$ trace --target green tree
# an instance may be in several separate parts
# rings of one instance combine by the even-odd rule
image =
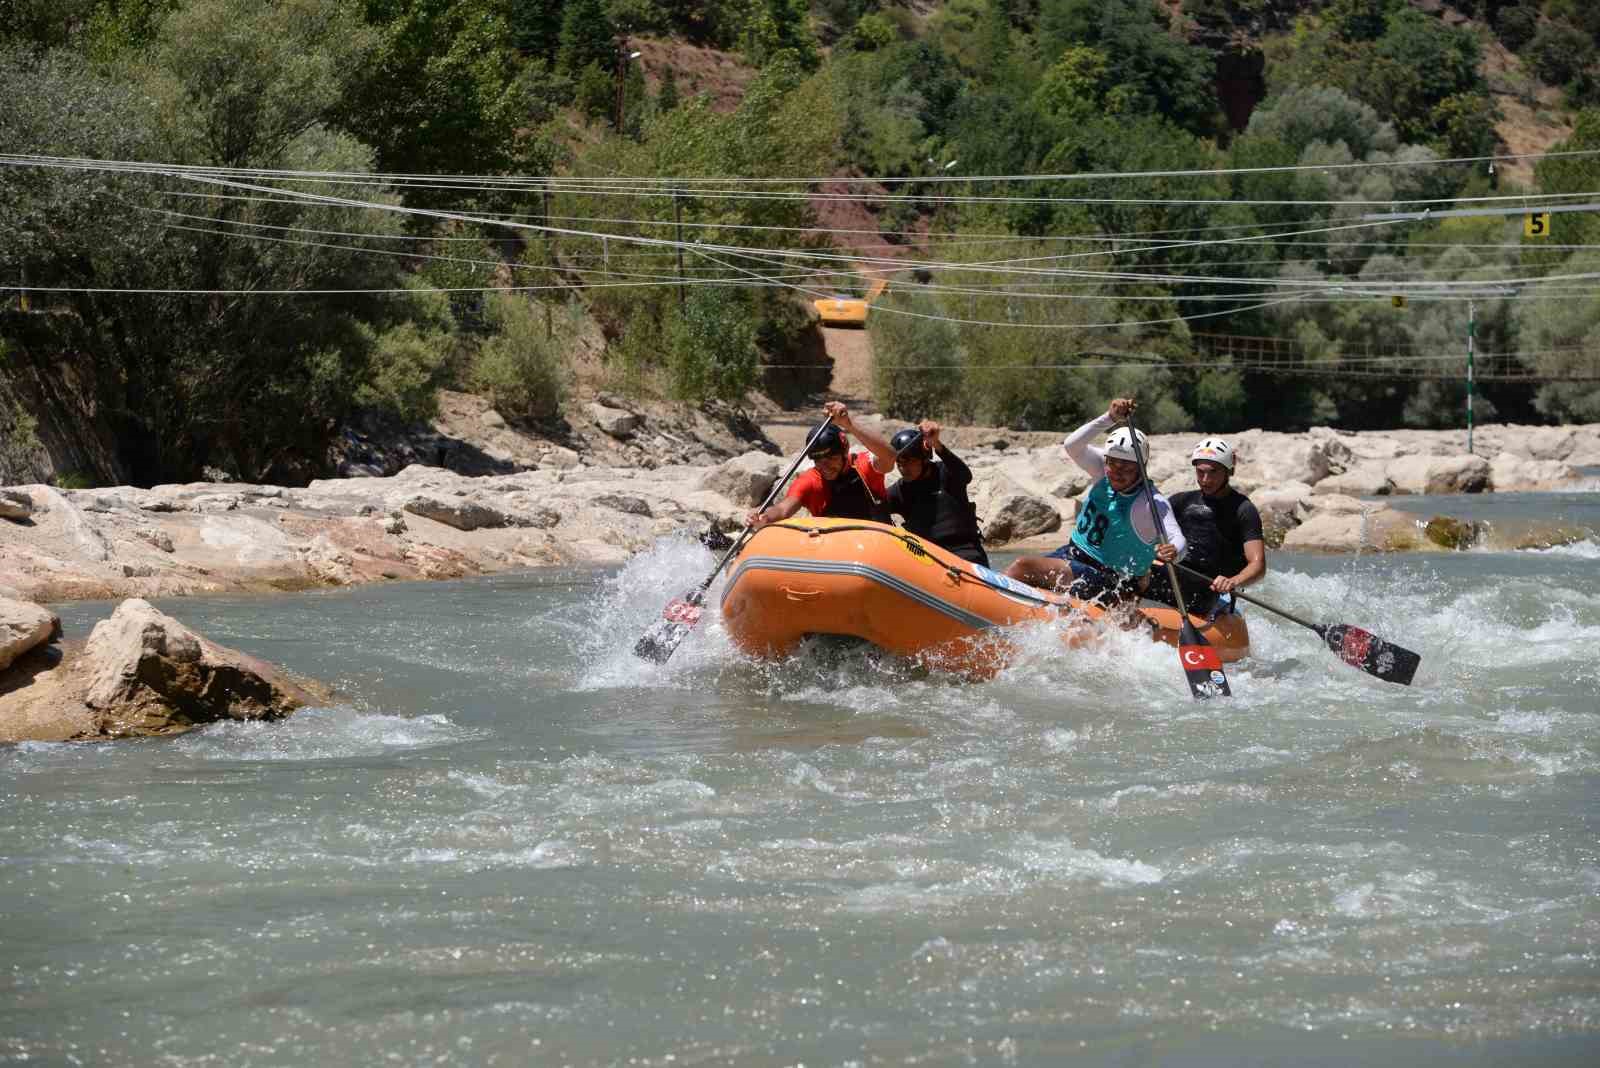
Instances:
[[[15,485],[35,481],[41,446],[36,433],[37,420],[18,403],[0,390],[0,485]],[[6,356],[4,343],[0,340],[0,388],[5,385],[5,362]]]
[[[1524,54],[1536,74],[1549,85],[1564,85],[1595,63],[1596,45],[1590,35],[1569,24],[1562,22],[1547,22],[1539,28]]]
[[[1396,0],[1329,0],[1323,10],[1322,16],[1344,40],[1356,42],[1376,40],[1384,35],[1387,17],[1397,8]]]
[[[244,0],[196,0],[164,19],[149,52],[142,79],[154,92],[178,157],[226,167],[258,166],[282,156],[292,141],[330,119],[344,99],[346,73],[365,64],[376,40],[345,5],[335,0],[289,0],[265,5]]]
[[[1488,93],[1462,93],[1445,98],[1435,110],[1434,126],[1440,130],[1440,140],[1447,155],[1453,158],[1486,156],[1492,154],[1498,141],[1495,124],[1504,116]]]
[[[0,45],[11,44],[26,50],[40,51],[69,44],[80,27],[92,17],[101,0],[0,0]]]
[[[745,50],[751,61],[764,67],[782,52],[791,52],[803,70],[815,70],[821,61],[816,38],[810,26],[809,9],[806,0],[757,0],[758,6],[747,27]]]
[[[1167,30],[1164,14],[1152,0],[1048,0],[1041,9],[1038,45],[1040,54],[1053,64],[1072,45],[1086,45],[1099,50],[1109,61],[1108,79],[1124,111],[1134,114],[1154,114],[1195,133],[1209,132],[1217,125],[1218,109],[1214,86],[1215,62],[1207,51],[1175,38]]]
[[[1416,92],[1412,100],[1393,100],[1393,115],[1400,133],[1408,140],[1418,141],[1441,131],[1436,125],[1434,111],[1442,101],[1452,96],[1482,91],[1483,84],[1478,72],[1481,50],[1476,36],[1466,30],[1450,26],[1411,7],[1401,7],[1387,17],[1385,33],[1373,46],[1374,57],[1416,77]]]
[[[517,131],[527,120],[528,84],[519,80],[519,61],[500,0],[364,0],[365,19],[379,37],[371,54],[348,71],[351,83],[334,118],[335,125],[374,148],[378,170],[389,173],[483,174],[501,171],[523,163]],[[409,204],[434,205],[456,195],[414,186],[405,192]]]
[[[603,0],[567,0],[563,10],[559,41],[558,68],[570,75],[575,75],[591,64],[606,72],[614,70],[618,61],[618,44],[616,30],[609,17]]]
[[[371,371],[374,341],[410,310],[407,301],[373,291],[398,289],[398,261],[377,251],[399,230],[394,214],[270,195],[272,191],[177,208],[164,194],[173,181],[110,173],[65,174],[41,169],[0,187],[0,223],[13,236],[0,251],[0,273],[20,262],[31,280],[64,290],[50,297],[46,314],[27,317],[12,341],[19,358],[44,368],[66,359],[112,427],[124,471],[135,482],[184,480],[210,465],[250,479],[297,480],[316,470],[321,450]],[[345,17],[337,0],[262,6],[245,0],[195,0],[163,22],[142,65],[98,71],[67,55],[0,63],[0,139],[43,153],[101,159],[160,159],[183,163],[354,173],[370,168],[370,152],[317,121],[336,93],[346,59],[360,45],[361,25]],[[376,182],[341,186],[340,193],[356,201],[384,202]],[[298,229],[343,233],[338,245],[282,237]],[[211,184],[180,183],[180,188],[215,191]],[[341,290],[333,299],[299,293]]]
[[[586,118],[592,121],[611,119],[615,109],[615,95],[613,79],[596,62],[590,62],[578,73],[575,102]]]
[[[560,47],[560,37],[563,24],[564,0],[510,0],[508,22],[515,45],[524,55],[541,57],[551,64],[556,62]]]
[[[1495,16],[1494,23],[1497,35],[1506,48],[1518,54],[1536,35],[1539,25],[1538,7],[1531,3],[1520,3],[1501,7]]]

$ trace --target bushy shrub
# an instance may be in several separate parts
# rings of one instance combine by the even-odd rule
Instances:
[[[1527,48],[1525,57],[1542,80],[1551,85],[1564,85],[1595,61],[1595,46],[1587,34],[1573,26],[1562,22],[1549,22],[1540,27]]]
[[[36,433],[37,424],[34,418],[17,403],[4,395],[0,395],[0,485],[10,485],[33,481],[36,477],[35,468],[41,449]],[[0,356],[4,347],[0,346]]]
[[[962,414],[957,412],[962,381],[960,339],[954,324],[940,317],[940,310],[936,299],[902,291],[894,291],[879,300],[867,317],[874,358],[874,396],[882,412],[906,420]]]
[[[1538,30],[1539,16],[1537,6],[1532,4],[1516,4],[1511,6],[1502,7],[1495,16],[1494,24],[1497,35],[1506,48],[1515,53],[1520,52],[1534,37]]]
[[[886,16],[880,13],[874,12],[860,17],[852,31],[851,40],[857,49],[863,51],[872,51],[888,47],[898,39],[899,33],[895,24]]]
[[[682,309],[670,320],[667,329],[668,367],[673,394],[680,399],[698,401],[715,398],[736,403],[755,382],[759,367],[759,354],[756,343],[757,323],[748,294],[729,286],[699,286],[690,293]]]
[[[477,391],[486,394],[504,416],[534,420],[553,419],[568,388],[569,371],[558,345],[546,335],[545,325],[534,304],[520,295],[497,292],[488,303],[489,318],[496,332],[484,341],[471,365],[469,384]]]
[[[354,392],[355,402],[364,407],[381,408],[409,421],[431,418],[437,411],[437,386],[453,340],[442,332],[425,332],[413,323],[406,321],[376,337],[369,356],[367,375]]]
[[[575,104],[589,120],[604,120],[613,116],[615,109],[615,91],[613,79],[597,64],[592,62],[579,71],[575,96]]]

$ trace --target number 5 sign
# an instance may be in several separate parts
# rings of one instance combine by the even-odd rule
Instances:
[[[1524,233],[1525,237],[1546,238],[1550,235],[1550,212],[1534,212],[1525,216]]]

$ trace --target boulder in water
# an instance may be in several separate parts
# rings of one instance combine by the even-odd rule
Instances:
[[[140,599],[129,599],[95,627],[86,643],[71,655],[42,658],[35,655],[14,666],[0,686],[0,742],[97,740],[182,733],[204,724],[225,720],[277,720],[304,706],[328,700],[330,691],[312,682],[291,680],[283,671],[244,653],[214,644]]]
[[[1433,516],[1424,526],[1424,536],[1434,544],[1447,549],[1459,550],[1469,548],[1479,540],[1482,532],[1481,524],[1448,516]]]

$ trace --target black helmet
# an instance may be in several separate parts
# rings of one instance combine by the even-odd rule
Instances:
[[[813,439],[807,450],[807,456],[814,456],[825,455],[845,451],[845,438],[837,426],[830,423]]]
[[[922,445],[923,437],[921,430],[915,427],[908,427],[894,434],[890,442],[891,448],[895,454],[897,460],[904,458]]]

